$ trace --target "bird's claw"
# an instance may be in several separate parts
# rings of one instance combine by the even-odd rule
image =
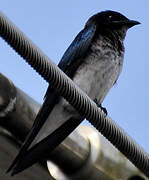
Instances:
[[[106,117],[108,113],[106,108],[104,107],[102,107],[101,103],[99,107],[101,108],[101,109],[106,115]]]
[[[104,107],[100,104],[99,104],[97,99],[94,100],[94,101],[96,104],[106,115],[106,117],[108,113],[106,108]]]

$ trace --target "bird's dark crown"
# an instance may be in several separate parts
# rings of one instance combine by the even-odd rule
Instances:
[[[109,10],[105,11],[103,11],[94,15],[87,21],[86,25],[88,25],[92,23],[96,23],[98,25],[102,25],[103,27],[108,26],[115,28],[125,25],[126,26],[129,28],[135,25],[140,24],[138,21],[129,20],[128,18],[121,14],[121,13]]]

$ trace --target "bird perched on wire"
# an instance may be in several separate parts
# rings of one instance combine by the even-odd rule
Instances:
[[[130,20],[120,13],[108,10],[93,15],[87,22],[84,28],[76,37],[66,51],[58,65],[59,68],[63,71],[93,100],[100,106],[109,90],[114,85],[118,78],[122,68],[124,53],[124,47],[123,43],[127,30],[135,25],[140,24],[138,21]],[[19,173],[42,159],[46,159],[47,155],[52,151],[84,120],[75,109],[65,100],[57,94],[56,90],[49,85],[43,104],[37,115],[33,125],[25,141],[22,146],[20,151],[8,170],[8,172],[12,169],[12,175]]]

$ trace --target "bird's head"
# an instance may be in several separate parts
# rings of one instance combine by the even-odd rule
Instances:
[[[103,29],[115,30],[121,31],[125,35],[127,30],[132,27],[136,25],[140,24],[140,22],[133,20],[128,19],[128,18],[121,14],[121,13],[109,10],[105,11],[103,11],[94,15],[87,21],[86,26],[91,25],[89,24],[95,23],[99,29],[105,30]]]

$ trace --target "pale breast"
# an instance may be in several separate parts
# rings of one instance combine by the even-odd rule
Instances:
[[[101,103],[108,92],[118,78],[121,71],[123,60],[123,54],[124,52],[119,53],[117,50],[112,47],[112,45],[101,37],[97,41],[92,44],[90,51],[91,52],[84,60],[84,61],[78,69],[75,74],[73,79],[75,83],[90,96],[92,100],[97,99],[99,104],[100,103]]]

